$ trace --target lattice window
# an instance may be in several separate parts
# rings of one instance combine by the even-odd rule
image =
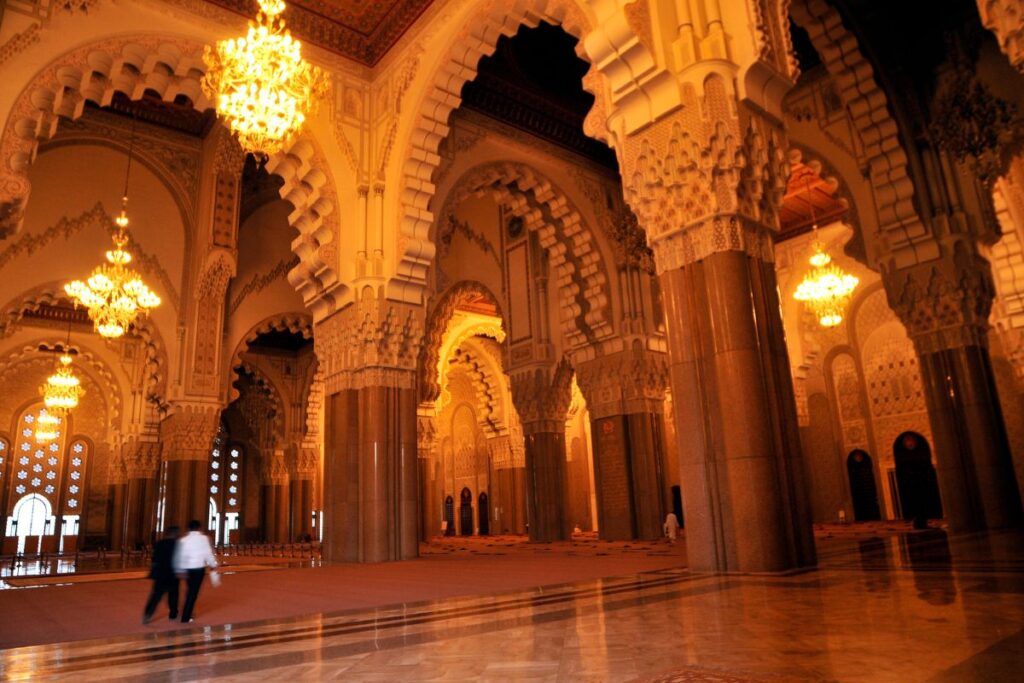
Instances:
[[[12,470],[13,478],[12,487],[16,497],[32,494],[38,494],[46,498],[49,504],[55,508],[58,504],[58,487],[62,477],[63,456],[66,437],[64,420],[56,426],[57,438],[52,440],[41,440],[36,438],[36,424],[42,405],[34,405],[24,412],[19,419],[19,428],[15,444],[15,459]],[[6,454],[6,442],[4,448]]]

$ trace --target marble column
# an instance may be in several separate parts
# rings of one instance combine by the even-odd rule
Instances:
[[[158,499],[158,477],[161,447],[158,441],[138,441],[125,446],[125,469],[126,479],[122,525],[122,542],[124,547],[132,549],[142,545],[150,545],[155,541],[154,536]]]
[[[537,366],[513,371],[511,385],[513,402],[519,415],[524,437],[527,512],[530,541],[545,542],[570,539],[572,530],[571,523],[565,509],[567,493],[565,435],[565,420],[571,396],[572,367],[564,361],[555,367]]]
[[[492,533],[526,534],[527,530],[526,507],[526,480],[525,453],[522,438],[516,443],[512,434],[502,434],[488,438],[487,443],[492,466],[491,494],[492,498],[490,502],[492,509],[496,508],[500,510],[499,516],[491,521]]]
[[[364,386],[332,393],[328,389],[325,467],[325,527],[324,550],[326,559],[356,562],[375,562],[414,558],[418,553],[418,479],[416,449],[416,398],[410,374],[406,386]]]
[[[954,532],[1018,526],[1022,519],[1021,502],[988,348],[988,316],[994,294],[989,265],[981,255],[951,252],[950,257],[883,274],[890,303],[905,325],[917,352],[934,442],[934,454],[944,515]]]
[[[440,533],[441,511],[441,493],[435,471],[436,419],[433,401],[420,404],[417,410],[417,463],[420,507],[419,512],[419,541],[426,541]]]
[[[190,405],[179,407],[161,423],[163,472],[160,484],[164,502],[164,530],[174,525],[185,530],[190,520],[198,520],[205,525],[209,512],[208,471],[210,455],[217,429],[220,407]]]
[[[671,377],[684,505],[689,566],[700,571],[779,571],[814,564],[813,538],[802,479],[801,453],[787,352],[785,346],[773,265],[768,259],[740,251],[720,251],[678,268],[667,269],[659,276],[666,303],[671,365]]]
[[[313,536],[312,514],[313,510],[313,489],[320,458],[319,446],[315,444],[305,443],[298,450],[295,469],[291,474],[290,489],[290,500],[291,508],[290,519],[291,541],[298,542],[307,535]]]
[[[610,354],[578,365],[577,380],[586,400],[591,419],[594,471],[600,538],[608,540],[653,539],[661,538],[665,512],[663,491],[664,485],[664,432],[662,412],[668,372],[666,354],[658,352],[629,351]]]
[[[107,545],[112,550],[122,549],[124,542],[125,510],[125,498],[127,490],[127,478],[122,455],[112,459],[109,467],[107,507]]]

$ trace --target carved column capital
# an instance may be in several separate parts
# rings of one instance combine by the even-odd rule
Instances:
[[[578,364],[576,368],[577,381],[587,403],[592,419],[636,413],[653,413],[660,414],[663,410],[663,401],[668,382],[668,361],[665,353],[642,350],[629,350],[603,356]]]
[[[923,354],[974,345],[987,346],[988,321],[995,292],[989,263],[976,252],[968,253],[961,248],[964,243],[958,243],[958,249],[952,254],[940,259],[897,270],[883,271],[883,281],[891,307],[903,323],[919,354]]]
[[[524,434],[544,432],[560,432],[564,430],[567,411],[571,398],[572,368],[566,359],[556,366],[533,366],[516,370],[511,373],[511,388],[512,400],[520,419]]]
[[[742,251],[770,263],[773,257],[772,233],[778,231],[778,212],[789,175],[785,135],[781,124],[738,103],[725,78],[711,76],[699,96],[692,87],[684,88],[684,109],[626,138],[622,153],[623,182],[627,200],[639,219],[654,253],[655,266],[658,273],[684,266],[721,251]]]
[[[289,481],[289,476],[284,449],[276,448],[271,451],[265,451],[262,455],[260,466],[261,483],[265,485],[287,485]]]
[[[161,422],[160,429],[161,439],[163,443],[163,459],[168,461],[177,460],[193,460],[204,461],[208,459],[218,430],[221,406],[205,404],[172,404],[171,413]]]
[[[304,445],[297,449],[293,473],[294,480],[314,480],[318,471],[321,456],[319,446],[310,446]]]
[[[357,389],[370,386],[388,386],[400,388],[414,388],[417,360],[423,339],[424,313],[421,306],[375,298],[372,293],[316,324],[314,338],[315,349],[322,368],[326,393],[333,394],[345,389]]]
[[[122,452],[125,473],[128,479],[149,479],[157,477],[161,453],[161,444],[157,441],[133,441],[123,445]]]

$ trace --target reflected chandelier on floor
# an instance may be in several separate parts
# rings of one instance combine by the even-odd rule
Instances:
[[[107,264],[102,264],[95,269],[86,281],[77,280],[64,285],[65,292],[78,304],[86,308],[97,332],[105,338],[120,338],[139,317],[147,314],[149,310],[160,305],[161,300],[143,281],[140,275],[128,266],[132,259],[132,254],[126,249],[129,242],[127,209],[128,195],[128,182],[130,175],[134,138],[133,134],[129,149],[121,213],[115,220],[115,228],[112,237],[115,248],[106,252]]]
[[[203,91],[215,104],[218,115],[223,118],[244,150],[261,159],[280,151],[289,140],[300,131],[307,117],[314,113],[318,99],[326,95],[327,79],[323,71],[302,59],[300,41],[294,39],[286,28],[282,15],[285,8],[285,0],[258,0],[259,8],[255,23],[250,21],[247,36],[219,41],[213,47],[207,46],[203,56],[207,70],[202,82]]]

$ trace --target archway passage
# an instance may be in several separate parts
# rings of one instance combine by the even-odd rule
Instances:
[[[51,509],[47,499],[37,494],[33,493],[25,496],[14,506],[14,511],[12,516],[11,531],[8,536],[17,536],[17,553],[35,555],[41,553],[43,537],[47,532],[47,525],[52,522]]]
[[[854,521],[866,521],[877,520],[881,518],[874,475],[872,459],[865,451],[857,449],[851,452],[847,459],[847,469],[851,494],[853,503]]]
[[[471,491],[467,488],[463,488],[460,497],[460,535],[465,536],[472,536],[474,531],[472,501],[473,497]]]
[[[482,492],[478,498],[478,513],[479,535],[489,535],[489,511],[488,506],[489,504],[487,492]]]
[[[905,432],[898,437],[894,444],[894,455],[898,493],[898,501],[902,519],[934,519],[941,518],[943,514],[936,473],[931,461],[931,453],[929,444],[921,435],[914,432]]]

